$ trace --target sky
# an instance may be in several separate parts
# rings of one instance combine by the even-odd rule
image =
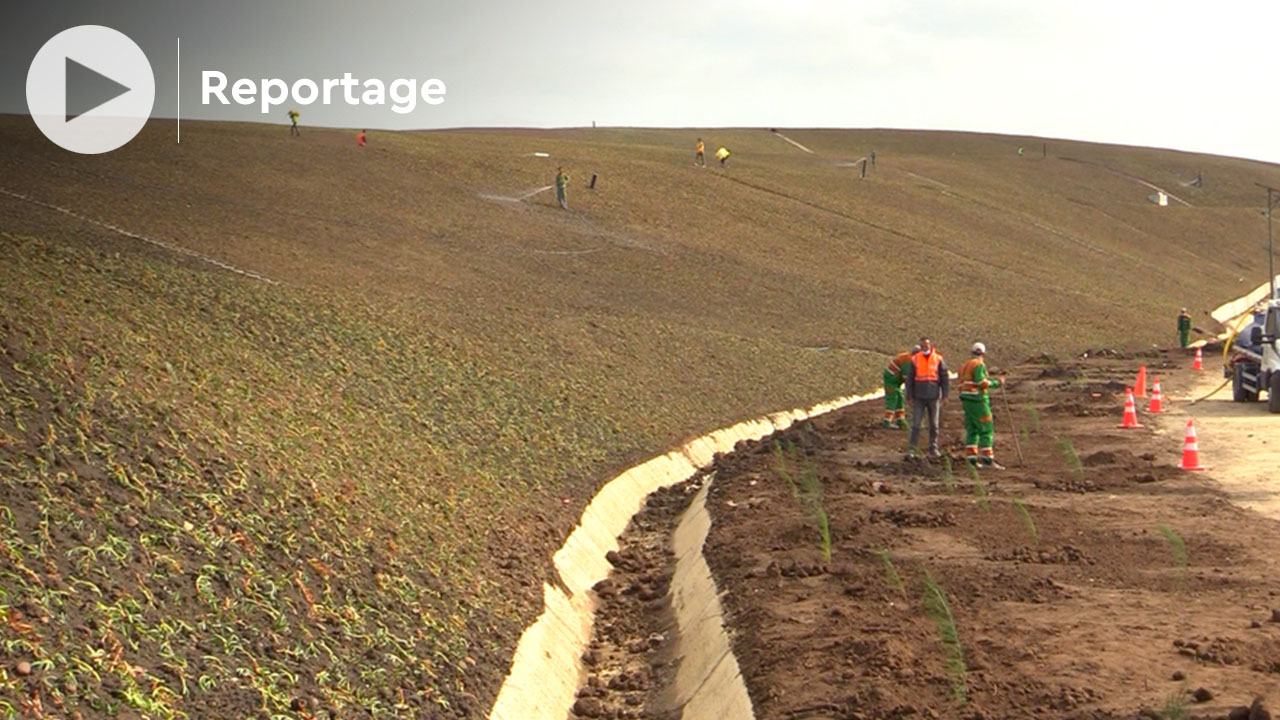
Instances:
[[[1065,138],[1181,149],[1280,162],[1280,80],[1272,47],[1280,25],[1280,2],[1148,2],[1136,0],[735,0],[617,2],[604,0],[438,2],[433,0],[99,1],[18,0],[0,31],[0,112],[25,113],[26,69],[42,43],[61,29],[81,24],[106,24],[132,37],[146,51],[156,75],[155,116],[177,117],[190,119],[286,122],[283,106],[264,116],[258,106],[201,104],[201,72],[216,69],[231,78],[325,79],[349,72],[358,79],[440,79],[447,88],[444,102],[401,115],[384,106],[313,105],[301,107],[304,125],[395,129],[477,126],[601,126],[710,127],[737,126],[949,129]]]

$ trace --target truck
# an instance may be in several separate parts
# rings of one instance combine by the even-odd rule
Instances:
[[[1233,400],[1237,402],[1257,402],[1264,391],[1267,395],[1268,408],[1271,413],[1280,413],[1280,347],[1277,342],[1280,337],[1280,299],[1273,298],[1254,311],[1250,324],[1233,338],[1227,372],[1232,377]]]

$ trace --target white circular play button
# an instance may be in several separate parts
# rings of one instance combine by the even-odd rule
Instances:
[[[29,110],[35,123],[50,140],[65,149],[84,154],[98,154],[113,150],[125,144],[139,132],[149,117],[154,103],[155,87],[151,65],[142,50],[127,36],[111,28],[95,25],[83,25],[64,30],[53,37],[38,51],[29,68],[26,89]]]

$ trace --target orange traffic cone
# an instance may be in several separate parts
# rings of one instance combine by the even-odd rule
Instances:
[[[1154,414],[1159,414],[1163,413],[1163,399],[1160,381],[1157,375],[1154,381],[1150,405],[1147,412]]]
[[[1135,397],[1146,397],[1146,369],[1145,365],[1140,366],[1135,382],[1134,391]]]
[[[1124,410],[1123,423],[1117,427],[1125,429],[1139,428],[1143,427],[1138,421],[1133,391],[1132,389],[1127,389],[1126,394],[1126,401]]]
[[[1193,365],[1193,370],[1199,371],[1203,370],[1203,362],[1202,349],[1199,347],[1196,348],[1196,353]]]
[[[1196,431],[1194,425],[1194,420],[1189,420],[1186,427],[1183,455],[1181,469],[1191,471],[1201,471],[1207,469],[1200,465],[1198,450],[1198,445]]]

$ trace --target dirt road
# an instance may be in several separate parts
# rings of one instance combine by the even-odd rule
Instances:
[[[1264,403],[1234,403],[1231,398],[1231,388],[1229,384],[1207,399],[1192,406],[1184,402],[1175,402],[1171,413],[1160,423],[1161,431],[1181,443],[1187,416],[1195,418],[1202,463],[1210,468],[1209,473],[1233,503],[1280,520],[1280,414],[1271,414]],[[1190,392],[1178,394],[1176,400],[1202,397],[1221,383],[1223,378],[1213,365],[1206,364],[1206,369],[1191,387]]]

